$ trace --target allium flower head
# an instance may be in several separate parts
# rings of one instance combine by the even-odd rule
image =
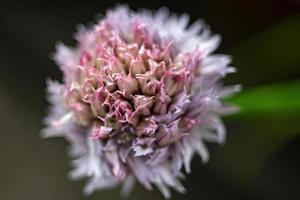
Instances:
[[[203,142],[207,141],[223,143],[225,138],[225,130],[219,115],[228,114],[236,109],[222,102],[221,98],[229,95],[239,89],[238,87],[223,87],[219,80],[224,76],[235,71],[234,67],[227,67],[231,59],[226,55],[210,55],[219,45],[220,37],[211,33],[202,21],[197,21],[188,27],[188,15],[183,15],[179,17],[168,13],[167,9],[162,9],[154,13],[146,10],[139,12],[130,11],[126,6],[120,6],[108,11],[101,21],[89,29],[81,28],[76,35],[77,45],[74,49],[58,44],[54,59],[63,73],[63,83],[48,81],[49,100],[52,105],[49,116],[45,119],[46,127],[42,134],[46,136],[63,136],[71,143],[70,154],[74,159],[72,163],[73,169],[70,174],[73,179],[89,177],[89,181],[85,188],[85,192],[89,194],[95,190],[113,187],[122,184],[124,193],[128,193],[136,180],[150,191],[154,185],[162,192],[165,197],[170,197],[170,187],[181,193],[186,192],[180,181],[184,176],[182,171],[183,167],[186,173],[190,173],[190,164],[194,154],[199,154],[204,162],[208,162],[209,154]]]

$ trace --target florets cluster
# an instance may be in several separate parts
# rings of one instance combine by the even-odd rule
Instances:
[[[234,68],[227,66],[231,60],[226,56],[222,55],[211,56],[210,53],[216,49],[219,43],[219,36],[210,36],[210,33],[200,21],[195,22],[191,27],[187,28],[188,19],[186,15],[179,17],[169,15],[167,9],[162,9],[154,14],[148,11],[134,13],[124,6],[120,6],[108,12],[106,16],[90,29],[81,29],[76,36],[78,43],[77,47],[72,49],[59,44],[54,58],[64,74],[64,80],[62,84],[52,81],[48,81],[48,89],[53,107],[49,116],[46,120],[47,128],[44,132],[46,136],[62,135],[71,142],[71,155],[76,159],[73,163],[74,169],[71,173],[72,178],[91,177],[90,181],[86,188],[87,194],[98,188],[105,188],[124,183],[124,192],[128,192],[135,178],[149,190],[155,184],[166,197],[170,197],[169,186],[180,192],[186,191],[179,181],[182,176],[181,169],[185,167],[186,172],[190,173],[190,162],[195,152],[199,153],[204,162],[208,160],[208,153],[202,141],[206,140],[220,143],[224,143],[225,131],[218,115],[232,112],[233,108],[221,102],[220,98],[238,89],[237,87],[227,88],[222,87],[219,80],[228,73],[234,72]]]

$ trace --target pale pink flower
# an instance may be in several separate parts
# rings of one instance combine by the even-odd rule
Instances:
[[[188,27],[188,15],[178,16],[169,13],[167,9],[163,8],[156,12],[147,11],[133,12],[125,6],[119,6],[114,9],[109,10],[103,18],[90,29],[81,28],[76,35],[77,44],[75,48],[70,48],[58,43],[54,59],[63,73],[63,83],[48,80],[49,101],[52,105],[49,115],[45,120],[46,127],[43,132],[45,137],[58,136],[65,137],[71,144],[70,154],[73,159],[70,176],[75,179],[89,177],[89,181],[85,188],[85,192],[89,194],[97,189],[108,188],[123,184],[123,192],[127,193],[131,190],[135,179],[149,190],[155,185],[167,199],[170,195],[169,187],[181,193],[186,191],[179,180],[183,177],[182,167],[190,174],[190,162],[195,153],[199,154],[204,162],[208,161],[209,155],[204,143],[206,141],[221,143],[225,142],[225,128],[220,119],[220,115],[228,114],[237,109],[225,103],[221,99],[239,90],[239,86],[223,87],[219,80],[227,74],[235,71],[234,67],[228,67],[230,57],[223,55],[210,55],[219,46],[220,36],[211,34],[209,30],[202,21],[197,21]]]

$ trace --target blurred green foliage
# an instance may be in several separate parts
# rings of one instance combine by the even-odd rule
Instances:
[[[239,94],[233,97],[229,101],[232,103],[240,106],[240,112],[238,116],[239,117],[246,115],[254,117],[270,116],[279,115],[286,115],[292,113],[296,114],[300,112],[300,81],[294,81],[288,82],[270,84],[266,85],[247,89]]]
[[[225,118],[227,122],[232,123],[236,126],[232,136],[229,129],[229,141],[221,151],[215,164],[215,170],[225,177],[227,181],[239,187],[251,184],[258,175],[261,174],[266,163],[279,148],[294,137],[300,135],[300,82],[297,77],[300,73],[300,58],[299,53],[300,41],[299,37],[300,29],[300,15],[295,15],[273,26],[236,47],[232,51],[234,62],[239,71],[229,82],[236,81],[241,82],[245,86],[242,92],[228,99],[229,102],[238,105],[242,110],[236,115]]]

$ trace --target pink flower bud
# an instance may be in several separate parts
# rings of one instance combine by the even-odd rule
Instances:
[[[148,60],[149,65],[152,72],[155,78],[159,80],[160,78],[161,80],[161,78],[166,71],[167,69],[165,62],[163,61],[159,63],[158,63],[152,60]]]
[[[185,82],[185,76],[184,72],[180,72],[182,73],[167,73],[163,79],[166,92],[167,95],[172,96],[176,94],[177,93],[181,92],[184,87]]]
[[[109,93],[104,87],[100,87],[102,88],[99,88],[92,94],[86,97],[85,102],[89,103],[92,111],[95,117],[99,116],[104,117],[109,109],[109,106],[106,104],[109,97]]]
[[[119,89],[123,94],[123,95],[128,97],[129,96],[133,94],[138,91],[138,84],[137,80],[130,75],[128,76],[127,76],[120,75],[116,77],[117,81],[117,85]]]
[[[73,112],[75,117],[78,124],[83,125],[88,125],[92,117],[91,115],[91,111],[89,105],[85,103],[81,103],[77,102],[79,103],[74,103],[69,106],[71,111]]]
[[[171,98],[166,94],[164,88],[163,90],[162,86],[158,94],[156,94],[155,101],[155,105],[153,111],[154,113],[161,114],[166,114],[168,109],[168,107],[171,101]]]
[[[151,77],[152,76],[148,73],[149,74],[144,74],[142,75],[138,74],[137,77],[136,77],[139,83],[142,93],[150,96],[153,95],[155,95],[160,85],[160,82],[157,80]]]
[[[92,139],[106,139],[109,137],[109,133],[114,129],[112,127],[108,127],[100,125],[99,123],[95,122],[92,130]]]
[[[159,131],[158,134],[159,139],[159,143],[157,143],[161,146],[164,146],[172,143],[180,139],[184,136],[188,136],[186,135],[188,134],[179,132],[179,126],[178,128],[179,122],[179,120],[177,120],[171,123],[172,124],[162,126]]]
[[[137,112],[145,116],[149,116],[151,113],[151,109],[154,103],[154,97],[149,97],[142,95],[136,95],[132,98],[134,98],[134,106]]]
[[[148,118],[149,119],[145,118],[147,119],[143,119],[137,126],[136,129],[136,133],[138,137],[140,137],[144,135],[145,136],[150,136],[154,135],[158,127],[158,126],[153,120]]]
[[[81,88],[79,84],[75,82],[73,82],[69,88],[65,93],[65,98],[66,102],[68,105],[81,101],[81,100],[83,97],[84,93],[83,93]]]
[[[132,61],[130,67],[130,73],[134,76],[138,74],[142,74],[146,72],[147,69],[143,61],[139,56],[138,58],[137,58],[133,60]]]

